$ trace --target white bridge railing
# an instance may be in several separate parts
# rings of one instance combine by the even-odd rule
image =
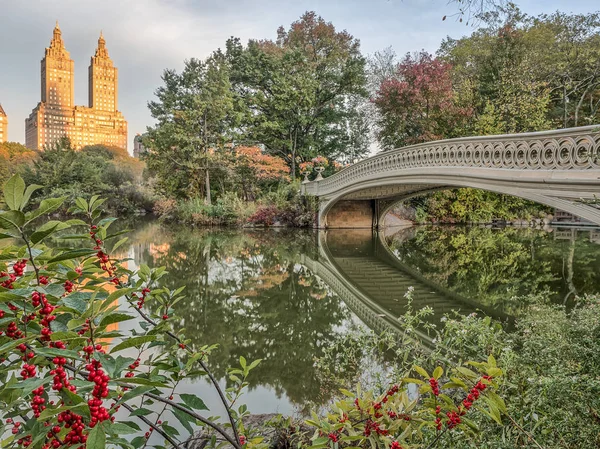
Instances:
[[[600,125],[541,132],[461,138],[430,142],[406,147],[381,153],[352,165],[325,179],[304,183],[302,187],[302,194],[319,196],[331,194],[366,178],[372,178],[379,173],[383,177],[386,173],[406,169],[442,167],[451,168],[484,168],[514,170],[529,170],[560,171],[600,169]]]

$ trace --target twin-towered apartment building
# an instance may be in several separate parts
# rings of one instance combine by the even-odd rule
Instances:
[[[104,37],[100,34],[98,45],[89,67],[89,106],[74,106],[74,63],[65,47],[58,23],[54,29],[50,47],[45,49],[45,55],[41,62],[41,100],[25,121],[26,137],[26,147],[35,150],[42,150],[62,137],[69,137],[73,147],[77,149],[88,145],[101,144],[127,148],[127,122],[118,108],[118,71],[109,56]],[[8,121],[0,105],[0,142],[6,139]]]

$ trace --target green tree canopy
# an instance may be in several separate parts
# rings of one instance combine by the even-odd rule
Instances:
[[[238,39],[230,39],[227,43],[227,53],[232,71],[232,85],[244,108],[243,138],[251,142],[264,144],[269,153],[283,157],[290,164],[292,175],[296,174],[297,161],[306,161],[319,154],[332,159],[346,159],[365,154],[368,150],[366,113],[363,106],[367,96],[366,89],[365,59],[361,56],[359,41],[345,31],[337,31],[334,26],[312,12],[307,12],[287,30],[280,26],[276,41],[264,40],[252,40],[244,47]]]
[[[152,115],[157,121],[156,126],[149,128],[145,141],[149,149],[146,158],[149,168],[157,175],[160,188],[163,192],[176,197],[186,197],[205,196],[207,203],[211,202],[210,189],[210,174],[213,164],[213,153],[230,140],[231,133],[235,126],[234,100],[229,79],[229,69],[221,52],[216,52],[205,60],[191,59],[186,62],[182,72],[178,73],[174,70],[166,70],[162,77],[164,84],[156,90],[157,100],[149,102],[149,107]]]

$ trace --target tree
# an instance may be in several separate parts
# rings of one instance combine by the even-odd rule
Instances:
[[[528,33],[535,40],[537,53],[543,56],[543,67],[547,67],[545,74],[552,89],[556,113],[555,120],[564,127],[596,123],[600,101],[600,13],[595,13],[571,15],[559,12],[549,15],[542,15],[534,19]]]
[[[358,40],[345,31],[337,31],[334,26],[312,12],[307,12],[287,30],[280,26],[276,41],[250,41],[245,48],[238,39],[230,39],[227,44],[227,53],[231,66],[233,87],[244,106],[245,118],[242,137],[247,141],[264,144],[268,153],[281,156],[290,164],[292,177],[296,174],[297,160],[306,161],[320,153],[331,159],[342,158],[350,153],[358,155],[367,153],[368,145],[364,138],[367,133],[365,126],[365,111],[356,106],[366,99],[365,81],[365,61],[361,54]]]
[[[265,154],[257,147],[246,147],[242,146],[234,149],[231,156],[231,168],[235,176],[236,180],[241,186],[241,190],[246,201],[253,201],[255,198],[255,188],[260,184],[282,180],[289,180],[290,169],[282,158]]]
[[[373,101],[379,111],[378,136],[383,149],[387,149],[459,135],[462,128],[471,114],[471,109],[459,105],[453,89],[451,74],[451,66],[425,52],[420,52],[413,56],[408,54],[398,66],[395,77],[384,79]]]
[[[2,142],[0,145],[0,183],[2,183],[9,179],[15,173],[20,172],[26,169],[26,167],[31,166],[37,157],[37,153],[16,142]]]
[[[229,70],[222,54],[218,51],[204,61],[193,59],[185,62],[185,67],[181,73],[171,70],[166,70],[162,77],[164,84],[156,90],[157,100],[149,103],[151,114],[158,121],[157,125],[148,129],[148,134],[145,140],[149,149],[146,158],[149,168],[157,175],[159,184],[163,191],[173,196],[190,198],[203,195],[207,204],[211,204],[211,192],[210,177],[215,151],[223,147],[235,125],[235,120],[233,97],[229,80]]]
[[[490,109],[489,102],[495,103],[496,110],[507,85],[519,85],[523,101],[547,104],[546,117],[550,122],[543,125],[547,127],[566,127],[595,123],[598,119],[598,110],[600,103],[600,15],[596,13],[576,15],[560,13],[530,17],[523,13],[512,3],[484,15],[485,26],[475,31],[471,36],[457,40],[448,38],[442,44],[437,56],[453,65],[452,75],[456,88],[472,92],[476,115],[483,114],[485,109]],[[532,129],[536,127],[526,126],[521,129]],[[514,111],[522,115],[522,111]]]
[[[45,185],[31,197],[36,201],[55,196],[67,197],[72,200],[80,196],[89,198],[98,192],[108,197],[107,205],[111,210],[121,213],[135,212],[141,209],[148,211],[152,211],[152,200],[141,185],[142,179],[143,163],[129,156],[125,149],[100,145],[87,146],[78,151],[74,150],[68,138],[61,138],[41,152],[37,153],[35,162],[25,167],[22,174],[27,182]]]

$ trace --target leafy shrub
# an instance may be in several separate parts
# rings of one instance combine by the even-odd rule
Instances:
[[[248,218],[248,222],[256,225],[260,225],[271,226],[277,221],[280,214],[280,210],[275,206],[263,206],[258,209],[255,213]]]
[[[169,198],[164,198],[158,200],[154,203],[153,212],[160,217],[167,219],[172,217],[176,210],[177,206],[177,200]]]
[[[367,365],[377,365],[385,369],[385,380],[406,376],[407,364],[418,363],[430,368],[433,361],[441,361],[448,366],[461,366],[464,360],[477,359],[483,354],[494,353],[504,373],[496,391],[507,407],[501,417],[503,427],[486,420],[477,420],[477,434],[458,433],[438,447],[467,448],[511,449],[517,447],[536,447],[569,449],[600,447],[600,431],[598,425],[598,411],[600,407],[600,382],[597,373],[600,368],[600,297],[579,298],[576,308],[568,312],[564,307],[547,304],[547,298],[532,296],[526,300],[530,305],[521,312],[513,328],[508,331],[498,322],[486,317],[474,315],[463,316],[458,314],[447,316],[439,328],[428,328],[435,346],[428,351],[423,351],[423,346],[408,337],[427,324],[422,311],[409,312],[400,318],[406,330],[399,339],[397,334],[374,335],[371,331],[355,336],[346,336],[318,361],[319,370],[334,376],[337,384],[346,385],[354,380],[360,380],[366,389],[378,388],[378,384],[372,386],[372,379],[362,379],[361,375]]]
[[[25,213],[32,193],[40,186],[27,187],[19,176],[13,176],[4,187],[5,203],[9,210],[0,212],[0,226],[3,238],[11,238],[16,243],[1,249],[0,274],[0,379],[0,431],[5,445],[46,449],[64,447],[99,449],[107,447],[143,448],[153,439],[180,448],[179,433],[162,415],[168,409],[190,435],[196,430],[209,432],[208,442],[216,446],[216,435],[237,449],[259,445],[259,440],[245,440],[241,417],[248,413],[245,406],[232,408],[245,386],[248,374],[259,362],[248,363],[240,357],[240,367],[229,371],[230,387],[223,391],[206,363],[214,346],[194,347],[172,323],[173,307],[181,298],[182,289],[170,290],[162,287],[160,281],[166,271],[162,268],[152,269],[143,265],[134,273],[111,254],[127,241],[118,232],[111,235],[109,229],[114,220],[101,217],[100,205],[105,202],[94,195],[89,202],[79,197],[69,212],[84,218],[65,221],[50,221],[35,229],[35,219],[59,210],[66,198],[44,199],[38,208]],[[224,424],[200,414],[207,408],[200,397],[178,392],[177,387],[186,376],[205,376],[216,390],[227,415]],[[127,334],[114,328],[114,324],[134,320],[138,323]],[[53,237],[60,242],[49,246],[44,243]],[[130,350],[134,357],[125,356],[124,350]],[[84,242],[81,246],[71,246],[78,241]],[[136,420],[149,430],[142,430]],[[161,404],[152,410],[151,404]],[[130,433],[134,438],[123,438]]]

